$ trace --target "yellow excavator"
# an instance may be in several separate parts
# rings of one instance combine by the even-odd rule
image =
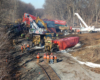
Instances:
[[[37,23],[40,21],[47,31],[47,26],[46,22],[45,24],[43,20],[38,17],[37,18],[35,21]]]
[[[46,41],[48,41],[48,39],[47,38],[44,38],[42,37],[42,39],[41,39],[41,35],[36,35],[33,37],[33,43],[35,47],[35,45],[38,45],[41,46],[40,44]],[[36,24],[38,24],[39,20],[45,28],[47,30],[47,24],[46,23],[44,23],[44,21],[41,19],[38,16],[37,19],[35,20]],[[50,36],[49,35],[52,35],[53,37],[54,33],[48,33],[48,30],[47,33],[45,33],[45,36],[43,37],[48,36],[50,38]],[[45,44],[45,46],[49,44]],[[42,39],[44,39],[42,40]],[[41,41],[43,41],[41,42]]]
[[[34,45],[34,46],[39,45],[40,47],[42,42],[43,44],[43,40],[42,39],[44,38],[41,38],[41,35],[34,35],[32,42]],[[39,21],[40,21],[47,31],[47,26],[45,22],[44,24],[44,21],[38,17],[37,18],[35,21],[37,25]]]

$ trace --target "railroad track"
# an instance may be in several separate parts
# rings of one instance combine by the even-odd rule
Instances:
[[[40,63],[38,64],[42,69],[43,71],[46,75],[48,79],[49,80],[60,80],[60,79],[53,69],[51,68],[52,67],[45,63]]]

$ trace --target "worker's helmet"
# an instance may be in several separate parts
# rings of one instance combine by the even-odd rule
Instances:
[[[53,55],[53,53],[50,54]]]
[[[46,55],[46,53],[43,54]]]

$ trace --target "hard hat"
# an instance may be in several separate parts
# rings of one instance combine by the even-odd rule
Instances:
[[[50,54],[53,55],[53,53]]]

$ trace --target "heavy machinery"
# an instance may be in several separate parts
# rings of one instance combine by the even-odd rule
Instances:
[[[60,20],[54,20],[55,24],[55,26],[58,30],[59,31],[62,33],[63,33],[64,36],[72,33],[73,32],[75,31],[73,31],[71,25],[70,27],[66,25],[66,21]]]
[[[34,46],[41,46],[41,42],[42,44],[43,42],[41,35],[34,35],[32,42],[33,42]],[[35,21],[38,26],[42,28],[45,28],[47,31],[47,26],[46,25],[43,21],[43,20],[38,17],[37,17]]]
[[[40,36],[41,35],[34,35],[32,42],[34,45],[35,46],[41,46],[41,40],[39,39],[41,39]]]
[[[45,33],[46,31],[46,29],[40,27],[36,24],[35,19],[36,21],[39,19],[34,16],[26,13],[24,13],[24,16],[22,21],[25,25],[29,25],[26,27],[29,27],[29,34],[40,34],[41,35]],[[36,20],[36,19],[37,19],[37,20]]]
[[[46,23],[44,23],[44,21],[41,19],[38,16],[37,19],[35,21],[39,26],[41,25],[41,27],[45,27],[46,30],[47,30],[47,24]],[[38,23],[40,22],[40,25]],[[41,25],[42,22],[42,25]],[[42,26],[43,25],[43,26]]]
[[[81,22],[80,21],[80,23],[81,28],[78,29],[82,32],[90,32],[95,31],[95,27],[93,26],[88,26],[78,13],[74,13],[74,15],[76,15]],[[81,21],[82,22],[85,27],[82,26]],[[76,29],[77,29],[77,28],[76,27]]]
[[[73,32],[74,32],[72,29],[72,27],[63,26],[65,27],[59,26],[60,31],[62,32],[64,36],[72,33]]]
[[[57,33],[63,35],[61,34],[65,35],[68,35],[70,33],[75,32],[71,29],[73,28],[66,25],[66,21],[60,20],[49,20],[45,19],[47,20],[44,19],[44,22],[47,23],[47,27],[49,27],[53,26],[51,27],[56,29],[56,32],[53,28],[52,30]],[[49,22],[51,26],[49,26],[48,24]],[[52,24],[53,25],[51,25],[51,24]]]
[[[48,51],[53,52],[61,50],[66,50],[64,49],[69,48],[75,46],[79,41],[79,37],[68,37],[59,39],[55,39],[48,37],[44,37],[46,38],[45,41],[45,47],[44,51]]]
[[[55,35],[54,37],[54,34],[49,35],[51,36],[46,36],[44,37],[45,45],[44,51],[54,52],[59,50],[59,46],[53,43],[52,41],[57,38],[56,37]]]
[[[26,21],[25,20],[23,20],[25,22],[25,24],[29,24],[30,25],[30,28],[29,28],[29,34],[33,36],[32,42],[33,42],[34,46],[38,45],[41,46],[44,43],[44,36],[48,35],[48,34],[51,34],[51,33],[47,33],[47,26],[46,23],[44,23],[44,21],[38,17],[37,18],[34,18],[35,20],[33,20],[33,18],[31,17],[32,15],[30,16],[30,15],[26,14],[26,16],[25,16],[25,14],[24,14],[24,17],[26,17]],[[30,19],[27,18],[31,18],[32,21],[30,21]],[[25,19],[25,18],[24,18]],[[30,23],[30,24],[29,24]]]
[[[82,33],[83,32],[100,32],[100,28],[96,28],[93,26],[88,26],[78,13],[74,13],[74,15],[76,15],[81,22],[80,23],[81,28],[78,28]],[[82,26],[83,23],[84,26]],[[74,27],[73,29],[75,29]],[[81,23],[82,23],[82,24],[81,25]],[[77,29],[77,28],[76,28],[76,29]]]

